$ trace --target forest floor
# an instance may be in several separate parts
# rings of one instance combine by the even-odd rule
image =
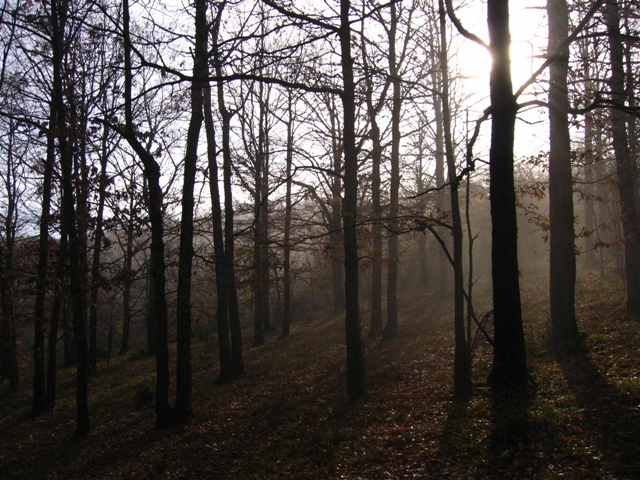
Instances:
[[[30,395],[27,378],[18,394],[8,394],[4,383],[0,395],[0,479],[73,478],[348,479],[453,478],[457,479],[508,478],[638,479],[640,474],[640,322],[626,317],[619,283],[594,276],[580,282],[577,291],[577,314],[586,341],[582,351],[559,357],[548,350],[547,283],[522,288],[522,295],[529,363],[533,384],[527,391],[509,399],[493,395],[485,383],[492,359],[488,342],[480,341],[474,360],[474,392],[466,402],[452,399],[452,313],[432,308],[429,299],[403,298],[399,337],[391,341],[366,339],[368,398],[352,405],[346,399],[344,331],[340,317],[297,319],[290,337],[280,341],[276,332],[267,337],[267,345],[252,349],[247,338],[245,345],[246,376],[230,384],[216,385],[216,357],[201,344],[194,346],[194,419],[188,424],[168,429],[154,429],[153,407],[143,405],[141,393],[153,385],[154,359],[119,356],[103,366],[90,383],[91,435],[81,440],[71,440],[75,421],[73,369],[61,369],[57,407],[51,414],[29,419]]]

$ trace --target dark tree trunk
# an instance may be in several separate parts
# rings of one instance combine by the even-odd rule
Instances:
[[[260,346],[264,344],[264,318],[263,283],[261,279],[263,258],[263,249],[261,243],[262,223],[263,219],[261,206],[263,189],[262,184],[263,179],[262,170],[264,164],[262,148],[262,122],[260,128],[261,132],[259,142],[259,150],[256,156],[254,168],[254,198],[253,253],[253,270],[254,316],[254,346]]]
[[[63,35],[67,13],[65,1],[60,6],[55,0],[51,2],[53,41],[53,85],[54,95],[52,100],[56,103],[57,121],[59,132],[60,167],[62,182],[62,216],[61,221],[65,226],[69,239],[70,278],[72,314],[77,366],[76,387],[76,426],[74,437],[82,437],[88,434],[90,428],[88,402],[88,373],[89,367],[86,328],[86,315],[85,276],[86,266],[83,261],[82,237],[79,233],[76,215],[73,179],[73,163],[68,141],[65,131],[66,125],[66,117],[62,86],[61,68],[63,53]]]
[[[594,185],[596,181],[596,162],[597,160],[594,141],[595,134],[594,127],[595,116],[593,112],[586,112],[584,123],[584,176],[585,186],[584,215],[585,230],[587,231],[588,235],[585,240],[585,262],[587,267],[591,269],[597,267],[596,242],[595,244],[596,232],[596,228],[595,199],[596,193]],[[584,82],[583,88],[589,97],[593,94],[593,83],[591,77],[591,70],[588,44],[586,39],[581,45],[581,51],[583,68]]]
[[[581,342],[575,316],[575,289],[576,271],[572,173],[570,136],[567,110],[569,106],[567,83],[569,55],[568,45],[559,52],[550,66],[549,105],[550,140],[549,167],[550,252],[550,300],[551,338],[554,348],[562,350],[575,347]],[[548,53],[556,52],[568,36],[568,16],[566,0],[547,0],[547,11],[549,23]]]
[[[390,190],[390,206],[389,210],[391,234],[388,239],[387,302],[387,318],[383,333],[385,339],[395,338],[398,334],[398,314],[397,297],[398,275],[398,236],[399,224],[398,220],[399,208],[400,162],[400,142],[401,138],[400,125],[400,118],[402,102],[401,97],[401,85],[398,73],[396,50],[396,34],[398,21],[395,2],[390,4],[391,15],[391,23],[389,27],[389,64],[390,74],[393,90],[391,119],[392,125],[392,142],[390,163],[391,167]]]
[[[418,244],[419,280],[418,284],[421,288],[429,284],[429,261],[427,257],[427,235],[426,230],[419,235],[417,240]],[[417,191],[418,195],[426,190],[425,178],[424,157],[424,133],[419,132],[419,148],[418,169],[416,181]],[[419,215],[424,215],[426,208],[426,199],[424,194],[419,198],[418,209]]]
[[[135,194],[135,176],[132,171],[129,194],[129,215],[126,232],[126,244],[123,269],[125,273],[125,282],[123,290],[123,315],[122,336],[121,345],[119,353],[124,354],[129,350],[131,315],[131,289],[133,278],[132,272],[133,252],[134,222]]]
[[[372,167],[371,182],[372,224],[371,228],[372,246],[371,291],[370,295],[371,317],[369,336],[374,337],[381,335],[383,330],[382,315],[382,251],[383,247],[382,228],[381,177],[380,178],[383,151],[380,128],[377,122],[377,117],[386,97],[389,83],[386,84],[379,101],[375,103],[373,98],[374,88],[373,82],[374,76],[368,62],[367,51],[363,34],[362,53],[364,69],[364,79],[366,87],[366,97],[367,111],[371,125],[369,133],[372,144],[371,155],[371,163]]]
[[[77,365],[76,388],[76,426],[74,437],[78,438],[87,435],[90,428],[88,402],[88,355],[86,330],[87,326],[85,287],[85,276],[86,266],[83,261],[82,237],[79,233],[76,215],[73,179],[73,162],[67,135],[67,124],[62,82],[62,70],[64,42],[64,32],[66,23],[67,7],[66,1],[60,2],[53,0],[50,5],[51,11],[52,41],[53,87],[52,102],[55,106],[60,156],[60,167],[62,186],[62,213],[61,222],[68,233],[70,246],[69,253],[73,328]]]
[[[212,201],[212,216],[217,300],[217,314],[218,332],[220,340],[220,381],[225,382],[231,379],[233,375],[233,370],[229,332],[229,316],[227,282],[224,255],[224,234],[222,220],[222,213],[218,183],[219,179],[216,152],[216,143],[211,102],[211,90],[207,87],[205,95],[205,122],[208,150],[209,182]]]
[[[359,313],[358,253],[357,242],[358,163],[355,136],[355,88],[353,72],[353,60],[351,54],[351,29],[349,20],[350,0],[341,0],[341,24],[338,32],[341,48],[341,62],[343,78],[343,91],[342,95],[344,122],[343,127],[344,169],[344,198],[342,210],[344,234],[345,299],[346,303],[345,322],[347,353],[347,387],[349,398],[353,401],[360,399],[366,394],[365,369],[363,346],[361,337]]]
[[[9,381],[9,391],[14,392],[18,391],[19,379],[19,375],[17,357],[17,351],[15,317],[14,306],[10,291],[12,282],[10,278],[12,267],[12,259],[13,243],[11,230],[6,229],[6,245],[0,247],[0,300],[2,315],[0,335],[2,339],[0,346],[2,349],[0,361],[0,365],[4,370],[2,373],[6,375]],[[7,223],[9,223],[12,216],[7,215]]]
[[[101,170],[99,180],[99,198],[96,222],[94,248],[91,273],[90,305],[89,306],[90,344],[90,367],[95,373],[97,370],[97,333],[98,311],[98,301],[100,285],[101,271],[101,258],[102,244],[104,235],[103,230],[103,221],[107,182],[106,174],[107,160],[107,141],[109,130],[107,125],[105,124],[103,132],[101,159]]]
[[[261,259],[259,279],[261,292],[261,299],[262,323],[264,332],[268,332],[272,331],[270,310],[270,285],[269,230],[269,182],[270,158],[269,131],[267,127],[268,102],[266,102],[261,122],[264,123],[262,136],[263,150],[262,160],[263,159],[260,202],[260,230],[259,234],[260,238]]]
[[[57,253],[57,261],[55,275],[56,277],[54,289],[54,296],[52,309],[48,342],[48,365],[47,374],[46,397],[47,404],[50,409],[55,408],[56,396],[57,355],[58,328],[66,291],[65,286],[65,263],[68,253],[68,242],[66,230],[61,229],[60,236],[60,242]]]
[[[459,193],[452,135],[449,97],[448,54],[446,28],[446,14],[443,0],[439,0],[440,34],[440,60],[442,84],[441,103],[442,107],[445,153],[448,175],[450,182],[450,195],[452,219],[453,247],[454,291],[454,323],[455,343],[454,366],[454,394],[459,397],[468,397],[472,390],[472,377],[471,360],[468,341],[465,330],[464,301],[463,244],[463,235],[459,201]]]
[[[292,208],[292,172],[294,131],[293,133],[294,121],[293,99],[290,91],[288,98],[288,111],[289,117],[286,123],[287,129],[286,177],[285,212],[283,247],[284,252],[283,267],[283,313],[282,338],[286,337],[290,334],[291,314],[292,283],[291,276],[291,250],[290,239]]]
[[[174,420],[182,421],[192,416],[192,374],[191,341],[192,333],[191,300],[192,267],[194,251],[193,244],[194,228],[193,224],[194,208],[194,189],[197,166],[197,154],[200,132],[203,121],[203,97],[208,69],[207,58],[207,25],[206,12],[207,4],[206,0],[195,0],[195,44],[192,87],[191,92],[191,117],[188,129],[184,162],[181,227],[180,234],[177,306],[176,400],[174,407]]]
[[[16,204],[18,198],[15,174],[16,157],[14,157],[13,146],[14,130],[10,127],[8,134],[9,140],[8,153],[6,161],[7,170],[3,176],[3,183],[5,183],[6,201],[6,210],[4,214],[4,244],[0,246],[0,306],[2,314],[0,336],[1,340],[0,365],[9,381],[9,391],[14,392],[18,391],[19,378],[14,300],[12,291],[14,287],[15,277],[13,270],[13,260],[16,230],[17,209]]]
[[[371,285],[371,324],[369,334],[371,336],[378,336],[382,334],[383,327],[382,322],[382,251],[383,247],[382,228],[381,184],[380,177],[380,171],[382,159],[382,149],[379,126],[377,124],[372,106],[370,106],[369,113],[372,126],[370,132],[373,144],[371,155],[372,155],[372,213],[373,217],[372,234],[372,262]]]
[[[156,300],[155,287],[153,275],[153,256],[150,257],[148,262],[147,297],[147,305],[145,322],[147,341],[147,353],[150,355],[156,355]]]
[[[222,80],[218,80],[217,84],[218,104],[222,122],[223,185],[225,198],[224,203],[224,283],[227,294],[228,319],[224,317],[218,319],[219,354],[220,360],[220,372],[219,381],[227,381],[244,372],[242,337],[235,277],[234,256],[235,239],[234,234],[234,216],[232,190],[232,167],[230,134],[232,114],[227,109],[225,103],[224,88]],[[226,3],[222,2],[219,6],[213,33],[213,50],[216,75],[221,78],[223,73],[218,44],[218,35],[223,9]]]
[[[34,365],[33,386],[33,397],[32,410],[35,415],[40,414],[47,410],[45,378],[45,362],[44,358],[45,346],[45,303],[46,297],[49,248],[49,232],[53,174],[55,161],[55,141],[57,129],[57,102],[51,101],[50,107],[49,130],[47,134],[47,150],[44,167],[42,209],[40,218],[39,235],[39,248],[37,269],[34,317],[34,340],[33,361]]]
[[[611,98],[618,108],[611,108],[611,124],[612,142],[616,160],[618,183],[618,189],[621,205],[621,217],[624,239],[625,270],[627,293],[627,301],[626,305],[627,313],[636,317],[640,317],[640,230],[635,193],[635,164],[630,152],[627,132],[626,115],[623,111],[627,99],[625,86],[624,56],[620,21],[619,4],[617,0],[608,0],[605,4],[605,19],[607,26],[610,52],[611,72],[610,85],[612,93]]]
[[[168,317],[165,290],[165,276],[163,208],[163,194],[160,184],[160,169],[152,154],[145,149],[138,139],[134,126],[132,108],[132,79],[131,44],[129,32],[129,0],[123,0],[123,23],[125,75],[125,111],[126,129],[123,136],[141,160],[144,166],[144,172],[148,188],[148,203],[151,226],[151,257],[152,283],[155,329],[156,377],[155,406],[156,422],[158,426],[164,426],[170,423],[169,388],[170,382],[168,340]]]
[[[490,77],[490,87],[492,126],[490,153],[490,199],[492,223],[492,270],[494,313],[494,356],[490,382],[495,388],[504,389],[526,385],[528,375],[521,308],[517,251],[517,227],[513,156],[514,134],[517,105],[512,88],[509,51],[510,41],[508,0],[488,0],[488,22],[491,50],[493,61]]]
[[[442,110],[442,103],[437,92],[433,92],[434,112],[434,118],[436,126],[435,139],[435,173],[436,187],[439,189],[436,194],[436,205],[438,213],[441,215],[447,210],[446,203],[446,192],[443,188],[445,184],[445,154],[443,117]],[[443,300],[450,293],[451,266],[445,253],[442,249],[438,249],[437,258],[438,282],[436,286],[440,299]],[[431,75],[432,81],[434,85],[441,85],[442,81],[440,72],[435,68]],[[447,241],[448,235],[446,229],[441,228],[440,236],[447,245],[450,243]]]

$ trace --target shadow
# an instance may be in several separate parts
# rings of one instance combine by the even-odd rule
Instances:
[[[616,475],[624,479],[640,478],[640,444],[637,439],[640,432],[640,406],[633,403],[631,398],[624,395],[604,377],[584,350],[570,355],[558,355],[557,359],[577,403],[582,409],[586,427],[594,438],[603,463],[607,464]]]
[[[467,425],[469,421],[469,398],[463,398],[461,399],[453,399],[449,405],[446,412],[446,421],[443,428],[438,451],[436,457],[440,465],[440,474],[445,477],[449,469],[450,465],[463,461],[462,457],[474,456],[476,452],[470,452],[469,449],[475,448],[474,443],[469,441]]]
[[[532,426],[530,414],[532,395],[535,393],[533,387],[525,387],[512,391],[491,391],[491,420],[492,426],[489,444],[489,473],[497,478],[531,478],[539,469],[538,463],[533,447],[535,430]]]

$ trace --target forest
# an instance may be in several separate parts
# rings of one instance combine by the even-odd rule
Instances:
[[[1,0],[0,31],[0,477],[13,478],[636,478],[640,469],[640,331],[639,96],[640,6],[633,0],[484,0],[190,0]]]

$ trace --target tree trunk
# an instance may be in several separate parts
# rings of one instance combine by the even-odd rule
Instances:
[[[232,190],[232,166],[230,132],[232,115],[227,109],[225,103],[223,80],[217,80],[218,105],[222,122],[223,185],[225,200],[224,208],[225,212],[224,239],[224,274],[228,303],[228,324],[225,318],[218,318],[220,369],[219,381],[226,381],[244,372],[241,326],[238,305],[234,265],[234,250],[235,240],[233,228],[234,224],[234,216]],[[213,50],[216,75],[221,78],[223,74],[218,42],[218,36],[223,9],[226,3],[222,2],[219,6],[213,33]]]
[[[270,161],[270,150],[269,131],[267,123],[267,116],[269,112],[268,91],[267,98],[264,102],[265,104],[261,111],[262,137],[263,151],[262,160],[263,158],[260,203],[260,229],[259,234],[260,238],[261,258],[259,280],[260,284],[262,307],[261,305],[263,331],[268,332],[272,331],[270,311],[270,279],[269,236],[269,183]],[[260,102],[263,102],[262,97]]]
[[[151,255],[152,287],[154,303],[156,370],[155,410],[157,426],[166,426],[170,421],[169,390],[170,382],[168,340],[168,318],[165,289],[165,267],[163,229],[163,194],[160,184],[160,169],[152,154],[145,149],[138,139],[134,126],[132,108],[132,79],[131,44],[129,32],[129,0],[123,0],[123,17],[125,93],[125,113],[126,129],[123,136],[141,160],[144,166],[144,172],[148,188],[148,203],[151,226]]]
[[[0,365],[3,369],[3,375],[6,375],[9,381],[9,391],[14,392],[18,391],[19,379],[17,356],[16,332],[14,306],[10,293],[11,289],[11,283],[10,278],[12,267],[12,245],[5,245],[0,247],[0,301],[2,314],[0,335],[2,339],[0,346],[2,349],[0,361]],[[7,231],[6,243],[13,243],[10,239],[11,232]],[[7,216],[7,224],[9,221],[9,216]]]
[[[289,116],[286,123],[287,129],[286,168],[286,181],[285,210],[283,248],[284,252],[283,267],[283,313],[282,338],[286,337],[290,334],[291,314],[291,300],[292,294],[291,289],[292,285],[291,274],[291,252],[290,237],[292,210],[292,171],[294,140],[293,125],[294,127],[294,114],[292,93],[289,91],[288,102],[288,112]]]
[[[571,151],[568,116],[567,112],[569,107],[567,82],[569,55],[569,48],[567,44],[550,65],[549,104],[550,143],[549,164],[550,255],[550,300],[551,338],[554,348],[562,350],[573,348],[581,342],[575,316],[575,293],[576,265],[574,237],[573,185],[571,163]],[[556,52],[568,36],[568,14],[566,0],[547,0],[547,11],[549,22],[548,53]]]
[[[353,401],[360,399],[366,394],[365,369],[363,346],[360,331],[359,308],[358,260],[357,237],[358,164],[355,136],[355,88],[353,72],[353,60],[351,54],[351,29],[349,20],[350,0],[341,0],[341,24],[338,32],[341,49],[341,63],[343,78],[343,90],[342,97],[344,121],[343,126],[344,172],[344,199],[342,209],[344,232],[345,297],[346,303],[345,322],[347,353],[347,387],[349,398]]]
[[[459,201],[458,185],[451,127],[451,119],[449,103],[449,86],[446,25],[446,14],[443,0],[439,0],[440,34],[440,59],[442,86],[441,102],[442,107],[445,153],[448,175],[450,182],[450,194],[454,251],[453,259],[454,279],[454,323],[455,343],[454,366],[454,394],[459,397],[468,397],[472,392],[471,361],[468,342],[465,331],[464,298],[463,251],[463,235]]]
[[[444,133],[442,107],[442,103],[437,92],[433,92],[434,112],[434,118],[436,126],[435,139],[435,173],[436,187],[439,189],[436,194],[436,205],[438,213],[441,215],[447,210],[446,203],[446,192],[443,188],[445,184],[445,156]],[[438,277],[437,287],[440,300],[444,300],[450,292],[451,266],[443,249],[438,249],[437,257]],[[442,81],[440,72],[435,68],[431,74],[433,85],[441,85]],[[449,244],[448,240],[449,235],[445,228],[441,228],[441,237],[447,246]]]
[[[384,103],[388,87],[387,83],[379,100],[375,104],[373,97],[374,89],[373,80],[374,76],[368,62],[367,52],[364,33],[362,39],[362,52],[364,72],[364,79],[366,87],[365,96],[367,108],[367,112],[371,125],[369,133],[372,142],[371,157],[372,172],[371,179],[372,224],[371,228],[372,246],[371,291],[370,295],[371,313],[369,336],[374,337],[381,335],[383,330],[382,317],[382,252],[383,248],[382,227],[381,182],[380,174],[383,150],[380,130],[377,120],[378,114]]]
[[[65,263],[68,253],[68,242],[66,230],[61,229],[60,236],[60,242],[57,253],[56,276],[54,291],[54,297],[51,315],[50,327],[48,341],[48,362],[46,392],[46,399],[48,407],[51,409],[55,408],[56,396],[57,354],[58,328],[66,291],[65,284]]]
[[[587,267],[593,270],[597,265],[597,259],[595,242],[596,232],[595,200],[596,192],[594,186],[596,179],[596,170],[595,165],[597,160],[594,143],[594,126],[595,116],[593,112],[588,112],[585,114],[584,143],[584,175],[585,185],[584,220],[587,236],[585,240],[585,262]],[[584,80],[583,87],[588,97],[593,96],[593,83],[591,77],[591,69],[589,55],[588,41],[586,38],[581,45],[581,50]]]
[[[492,223],[492,270],[494,313],[494,356],[490,382],[497,389],[508,389],[526,384],[528,377],[520,298],[518,261],[517,254],[517,227],[513,156],[514,134],[517,105],[512,88],[509,51],[510,41],[508,0],[488,0],[488,22],[491,52],[493,60],[490,76],[490,87],[492,126],[490,153],[490,199]]]
[[[400,125],[400,118],[402,102],[401,97],[401,81],[399,77],[396,52],[396,36],[398,19],[395,2],[390,4],[391,17],[391,23],[389,27],[389,72],[393,89],[391,118],[392,126],[392,142],[390,164],[391,168],[390,189],[390,206],[389,210],[391,234],[388,239],[387,300],[387,318],[383,333],[385,339],[395,338],[398,334],[398,314],[397,297],[398,275],[398,236],[399,224],[398,220],[399,208],[400,162],[400,142],[401,138]]]
[[[15,309],[12,291],[15,283],[15,275],[13,271],[13,258],[16,232],[17,208],[16,204],[18,199],[16,174],[15,170],[16,160],[13,149],[14,131],[12,120],[8,133],[8,142],[6,171],[3,176],[3,183],[5,183],[6,199],[6,210],[4,214],[4,245],[0,246],[0,302],[2,314],[0,335],[1,341],[0,366],[9,381],[9,391],[14,392],[18,391],[19,378],[15,315]]]
[[[76,387],[76,425],[74,437],[78,438],[87,435],[90,428],[88,402],[88,358],[86,328],[86,320],[85,274],[86,268],[82,256],[82,239],[79,234],[76,215],[73,179],[73,164],[71,151],[67,136],[67,125],[62,83],[62,68],[64,52],[64,32],[66,23],[67,7],[66,0],[60,3],[54,0],[50,3],[51,13],[52,39],[53,88],[52,101],[55,106],[60,158],[60,169],[62,185],[62,211],[61,222],[68,233],[70,246],[69,256],[73,327],[77,364]]]
[[[33,386],[33,397],[32,410],[33,414],[40,414],[47,410],[45,368],[44,352],[45,348],[45,309],[49,248],[49,232],[52,189],[52,182],[55,160],[55,141],[57,129],[57,103],[51,100],[50,107],[49,128],[47,134],[47,151],[44,165],[42,206],[39,229],[39,242],[34,315],[34,340],[33,361],[34,365]],[[52,90],[52,98],[54,94]]]
[[[344,240],[342,228],[342,200],[341,196],[343,187],[342,180],[343,166],[342,162],[343,144],[340,140],[339,121],[333,110],[329,112],[331,127],[332,151],[332,169],[334,173],[332,177],[329,222],[329,256],[331,267],[331,276],[333,295],[333,313],[338,314],[345,311],[344,257],[343,244]]]
[[[177,320],[176,389],[176,398],[173,413],[174,420],[181,421],[192,417],[192,370],[191,347],[192,327],[191,298],[192,267],[194,251],[193,246],[194,228],[193,224],[194,208],[194,189],[197,166],[197,154],[200,132],[203,119],[203,94],[208,70],[206,0],[196,0],[194,4],[195,8],[195,43],[193,73],[193,79],[191,87],[191,117],[188,129],[184,162],[183,190],[182,195],[182,212],[180,232],[179,260],[176,316]]]
[[[253,240],[253,270],[254,316],[254,346],[260,346],[264,344],[264,317],[263,284],[261,279],[263,258],[262,259],[263,249],[261,243],[262,224],[263,220],[261,204],[263,191],[262,184],[263,179],[262,170],[264,164],[262,146],[262,115],[260,115],[260,135],[258,151],[255,159],[254,172],[254,211]]]
[[[640,227],[638,223],[638,214],[635,195],[635,163],[630,154],[627,131],[626,115],[623,111],[626,101],[624,58],[620,21],[619,5],[617,0],[608,0],[605,4],[605,19],[607,26],[610,52],[611,72],[610,84],[611,90],[611,98],[617,108],[610,109],[612,142],[616,160],[618,183],[618,189],[621,205],[621,215],[624,240],[625,269],[627,294],[627,301],[626,305],[627,313],[636,317],[640,317]]]
[[[107,138],[109,131],[108,126],[105,124],[103,131],[101,160],[101,170],[99,180],[99,197],[95,231],[95,238],[91,274],[91,278],[89,314],[89,322],[91,334],[90,349],[90,367],[95,373],[97,370],[97,333],[98,311],[98,301],[100,285],[101,256],[102,244],[104,235],[103,230],[103,221],[107,182],[106,174],[107,160]]]
[[[132,277],[133,247],[134,225],[135,189],[135,176],[132,170],[129,194],[129,216],[126,233],[126,245],[123,268],[125,273],[125,282],[123,292],[123,315],[122,336],[121,345],[119,353],[124,355],[129,349],[131,316],[131,288],[133,277]]]

